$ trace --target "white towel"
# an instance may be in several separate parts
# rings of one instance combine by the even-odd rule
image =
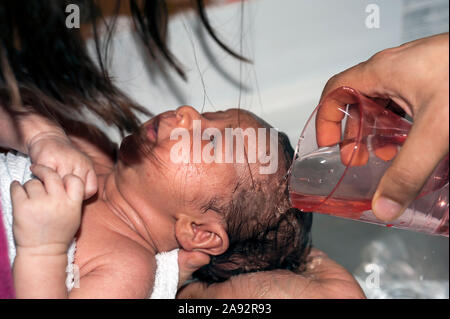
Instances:
[[[163,252],[156,255],[156,259],[157,267],[156,271],[153,291],[150,299],[174,299],[176,295],[178,287],[179,274],[178,259],[178,248],[168,252]]]
[[[0,154],[0,178],[1,202],[3,214],[3,221],[8,243],[8,251],[10,263],[12,265],[16,254],[16,250],[13,233],[13,223],[12,204],[10,194],[10,184],[15,180],[23,184],[32,178],[32,174],[30,168],[31,163],[28,157],[19,153],[16,154],[10,153],[5,154]]]
[[[12,206],[10,194],[10,184],[15,180],[23,184],[30,180],[33,176],[30,169],[31,163],[28,157],[19,153],[8,153],[5,155],[0,153],[0,184],[2,212],[2,216],[8,243],[8,249],[9,259],[12,266],[16,254],[16,250],[13,232],[13,221]],[[178,249],[169,252],[156,255],[157,268],[155,276],[155,282],[151,298],[156,299],[166,298],[169,299],[174,299],[176,295],[178,283]],[[74,257],[76,249],[75,238],[68,251],[68,260],[66,284],[68,291],[74,288],[78,288],[79,282],[75,272]]]

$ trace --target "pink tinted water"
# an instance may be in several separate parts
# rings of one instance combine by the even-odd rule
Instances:
[[[418,197],[398,220],[387,223],[378,220],[371,211],[371,200],[379,181],[392,161],[385,161],[376,157],[372,151],[368,162],[365,166],[346,167],[342,164],[340,156],[340,145],[334,147],[322,148],[303,157],[296,158],[293,164],[290,185],[291,204],[304,212],[317,212],[325,214],[383,225],[390,227],[414,230],[431,234],[448,236],[448,219],[449,207],[448,184],[448,156],[438,166],[422,190]],[[396,144],[400,147],[406,138],[396,137],[385,137],[390,144]],[[371,138],[368,138],[369,151],[371,147]],[[383,136],[376,136],[377,140],[383,139]]]

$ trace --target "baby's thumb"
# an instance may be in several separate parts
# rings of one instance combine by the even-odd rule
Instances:
[[[180,249],[178,254],[179,276],[179,287],[185,283],[192,275],[194,272],[203,266],[208,264],[210,261],[210,256],[204,253],[196,251],[187,251],[183,249]]]

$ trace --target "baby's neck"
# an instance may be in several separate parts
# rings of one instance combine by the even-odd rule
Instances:
[[[115,232],[119,232],[124,236],[143,245],[154,254],[165,251],[169,251],[178,247],[174,229],[176,221],[169,217],[163,217],[159,216],[150,208],[143,205],[136,208],[124,197],[116,183],[114,169],[110,174],[106,175],[103,182],[99,184],[99,200],[103,201],[106,205],[107,209],[123,227],[117,228],[117,224],[113,226],[107,222],[105,226]]]

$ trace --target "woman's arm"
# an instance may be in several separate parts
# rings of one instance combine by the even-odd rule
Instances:
[[[365,298],[365,295],[357,282],[350,273],[319,250],[313,249],[310,254],[309,260],[307,266],[307,270],[301,274],[297,274],[287,270],[277,270],[244,274],[233,277],[222,283],[216,283],[208,286],[206,283],[198,282],[191,283],[179,291],[177,298],[243,298],[258,299],[262,298],[275,299],[294,298],[309,299],[342,298]]]
[[[116,143],[112,142],[101,130],[93,125],[72,120],[63,122],[64,128],[72,144],[81,152],[89,157],[93,164],[97,175],[101,175],[110,171],[114,165],[116,161],[118,147]]]
[[[2,133],[0,136],[0,147],[12,149],[28,155],[33,163],[43,165],[53,169],[62,177],[72,173],[80,178],[85,184],[85,197],[86,199],[96,193],[97,189],[97,179],[91,161],[87,156],[76,149],[72,144],[63,129],[58,124],[43,116],[36,113],[23,110],[19,113],[14,114],[9,112],[0,104],[0,129]]]
[[[38,114],[29,112],[15,115],[11,115],[0,103],[0,128],[2,133],[0,136],[0,147],[16,150],[24,154],[29,154],[29,149],[33,141],[37,140],[39,135],[57,136],[61,138],[65,137],[64,131],[57,124]]]

